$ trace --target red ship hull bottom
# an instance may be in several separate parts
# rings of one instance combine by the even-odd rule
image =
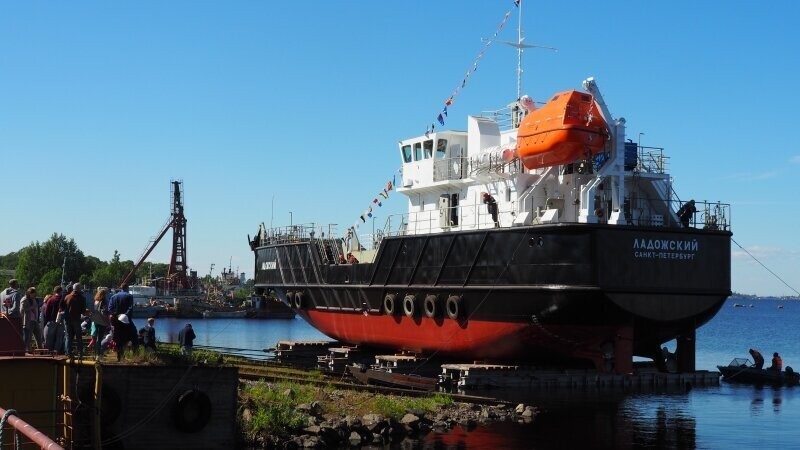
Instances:
[[[546,362],[572,360],[592,364],[597,370],[629,373],[632,369],[633,345],[633,333],[631,327],[560,325],[543,325],[534,323],[457,320],[437,318],[355,314],[315,310],[299,311],[304,319],[327,336],[347,344],[389,349],[393,352],[400,350],[445,358],[462,359],[470,361],[504,362],[514,364],[524,362]]]

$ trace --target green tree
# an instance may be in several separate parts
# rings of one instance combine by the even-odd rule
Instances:
[[[27,286],[40,285],[43,275],[55,269],[64,269],[64,281],[78,281],[85,272],[85,256],[74,241],[61,234],[53,233],[49,240],[43,243],[35,242],[20,250],[18,262],[16,268],[16,275],[22,285]]]
[[[40,280],[37,286],[37,291],[39,296],[43,297],[48,294],[52,293],[53,288],[58,285],[60,285],[61,273],[61,268],[54,268],[43,275]]]
[[[0,269],[14,269],[17,265],[19,257],[19,252],[12,252],[5,255],[0,256]]]
[[[95,286],[99,286],[117,288],[124,278],[132,269],[134,265],[132,261],[121,261],[119,253],[116,249],[110,263],[104,263],[92,272],[90,283]]]

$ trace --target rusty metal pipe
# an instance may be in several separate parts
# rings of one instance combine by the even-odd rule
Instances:
[[[18,417],[11,414],[7,419],[8,424],[17,431],[36,444],[40,446],[41,449],[52,450],[64,450],[63,447],[54,441],[49,437]],[[5,415],[6,410],[0,407],[0,416]]]

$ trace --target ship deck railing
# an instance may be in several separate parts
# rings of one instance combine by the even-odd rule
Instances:
[[[387,219],[383,228],[354,236],[352,228],[348,230],[344,237],[339,237],[336,224],[320,225],[314,223],[304,224],[296,224],[268,229],[259,243],[261,246],[286,244],[315,241],[323,254],[327,245],[332,251],[331,259],[337,261],[349,251],[367,251],[377,249],[384,237],[460,231],[469,231],[496,228],[485,204],[468,204],[464,204],[440,209],[390,215]],[[638,197],[634,200],[627,201],[623,211],[625,219],[623,225],[649,227],[678,228],[683,226],[676,212],[686,203],[677,199],[665,200]],[[698,229],[727,231],[731,229],[731,219],[730,204],[700,200],[695,200],[696,211],[689,220],[688,227]],[[513,222],[521,213],[515,209],[516,203],[499,204],[498,219],[500,229],[520,225]],[[663,204],[666,213],[644,215],[637,212],[651,210],[654,203]],[[561,224],[578,222],[561,219],[557,223]],[[600,218],[596,223],[606,223],[606,217]],[[534,218],[533,225],[538,224]]]

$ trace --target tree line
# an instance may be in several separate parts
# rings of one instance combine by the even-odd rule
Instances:
[[[0,289],[7,287],[9,278],[16,278],[23,289],[34,286],[43,294],[50,293],[54,286],[78,282],[87,286],[116,288],[123,279],[134,267],[134,262],[130,260],[121,260],[119,253],[115,250],[111,261],[104,261],[94,256],[83,254],[73,239],[54,232],[46,242],[34,242],[16,252],[0,256],[0,269],[6,269],[0,273]],[[154,263],[148,267],[148,272],[152,271],[153,278],[166,276],[168,264]],[[13,270],[13,276],[8,273]]]

